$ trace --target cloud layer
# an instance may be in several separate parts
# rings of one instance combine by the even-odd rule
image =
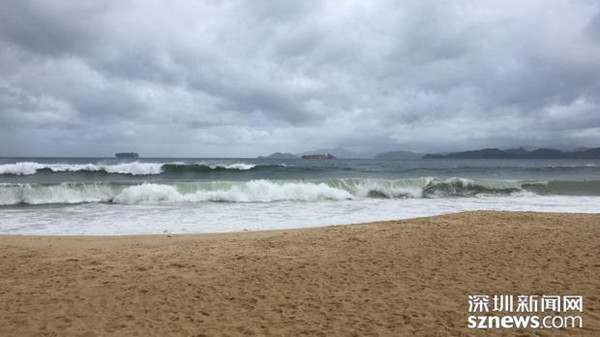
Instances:
[[[73,2],[50,0],[1,2],[0,8],[0,156],[22,155],[109,156],[116,151],[135,150],[146,156],[254,156],[275,151],[298,152],[313,148],[343,146],[359,151],[408,150],[431,152],[495,146],[600,146],[600,6],[595,1],[452,1],[322,1],[95,1]]]

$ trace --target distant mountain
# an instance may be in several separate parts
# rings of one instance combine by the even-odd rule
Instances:
[[[452,153],[444,155],[438,154],[427,154],[422,158],[427,159],[497,159],[512,158],[518,156],[505,151],[500,150],[496,148],[489,148],[485,149]]]
[[[264,159],[268,158],[273,159],[294,159],[298,158],[298,157],[290,153],[286,153],[276,152],[268,156],[261,156],[257,157],[260,159]]]
[[[532,151],[528,151],[523,148],[516,149],[500,150],[496,148],[487,148],[487,149],[459,152],[442,155],[443,154],[428,154],[422,157],[425,159],[600,159],[600,148],[594,148],[581,151],[566,152],[564,151],[553,149],[537,149]]]
[[[389,151],[391,152],[386,152],[380,153],[375,156],[375,159],[398,160],[411,160],[420,159],[424,155],[408,151]]]
[[[312,151],[308,151],[298,154],[298,156],[306,155],[330,153],[337,158],[348,159],[369,159],[373,158],[374,154],[368,153],[360,153],[351,151],[346,149],[342,147],[330,149],[319,149]]]
[[[585,159],[600,159],[600,148],[591,148],[586,150],[574,152],[578,155],[578,158]]]
[[[559,159],[568,158],[570,154],[571,155],[574,153],[564,152],[559,150],[542,148],[543,149],[537,149],[533,151],[532,151],[526,156],[527,158],[538,159]]]
[[[526,155],[530,152],[529,151],[522,147],[518,148],[513,148],[504,150],[504,152],[511,153],[509,154],[522,155]]]

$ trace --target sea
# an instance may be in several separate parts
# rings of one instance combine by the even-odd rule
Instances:
[[[600,209],[600,160],[461,160],[439,159],[404,160],[332,159],[256,159],[148,158],[132,160],[120,160],[109,158],[0,158],[0,235],[119,235],[177,233],[198,233],[286,229],[402,219],[478,210],[598,213]]]

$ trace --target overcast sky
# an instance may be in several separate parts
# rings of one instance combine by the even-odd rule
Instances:
[[[156,0],[116,1],[23,1],[0,1],[0,156],[111,156],[118,151],[138,151],[142,156],[249,157],[278,151],[297,152],[318,148],[343,146],[356,151],[408,150],[430,152],[523,145],[534,146],[600,146],[600,6],[598,1],[420,1],[256,1],[160,1]]]

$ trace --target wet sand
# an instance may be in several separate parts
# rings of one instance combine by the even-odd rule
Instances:
[[[0,236],[0,336],[186,336],[241,335],[310,336],[341,335],[348,336],[391,335],[449,336],[497,334],[527,336],[579,335],[600,336],[600,215],[490,212],[471,212],[429,218],[356,225],[293,230],[198,235],[103,237],[36,237]],[[575,294],[584,296],[583,329],[549,330],[472,330],[467,328],[468,294]]]

